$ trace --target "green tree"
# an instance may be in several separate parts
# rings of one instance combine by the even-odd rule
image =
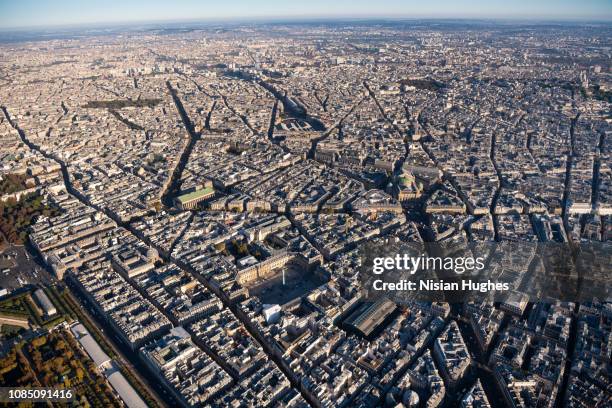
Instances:
[[[75,375],[79,383],[81,383],[83,380],[84,376],[84,372],[80,367],[76,369]]]

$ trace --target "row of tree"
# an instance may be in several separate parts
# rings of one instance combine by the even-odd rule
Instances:
[[[28,177],[24,174],[3,174],[0,179],[0,195],[11,194],[23,190],[27,188],[26,181]]]
[[[60,214],[60,209],[49,205],[43,202],[43,197],[38,193],[33,193],[22,197],[18,200],[12,198],[0,203],[0,231],[9,242],[15,244],[22,244],[26,242],[28,229],[36,220],[40,216],[55,216]]]

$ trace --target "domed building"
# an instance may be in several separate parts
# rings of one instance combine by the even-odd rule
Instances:
[[[422,194],[424,188],[422,183],[418,181],[412,172],[408,171],[404,171],[401,175],[397,177],[395,181],[396,191],[397,197],[400,202],[419,198]]]
[[[405,407],[409,408],[413,408],[418,406],[420,401],[418,395],[415,391],[408,389],[403,393],[402,399],[402,403]]]

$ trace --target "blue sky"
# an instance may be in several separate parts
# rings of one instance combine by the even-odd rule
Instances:
[[[0,0],[0,28],[36,26],[143,21],[182,20],[251,19],[284,18],[346,17],[485,18],[575,20],[612,20],[612,0],[398,0],[309,0],[305,1],[279,0],[165,0]]]

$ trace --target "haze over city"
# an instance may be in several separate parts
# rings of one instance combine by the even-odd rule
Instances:
[[[415,0],[383,0],[374,2],[363,0],[342,0],[334,1],[314,0],[306,2],[292,2],[277,0],[250,0],[213,1],[183,0],[170,2],[162,0],[135,0],[131,1],[109,0],[95,0],[84,2],[76,0],[23,0],[0,2],[0,29],[25,27],[137,22],[199,20],[296,20],[330,18],[446,18],[548,20],[583,21],[610,21],[612,17],[611,7],[608,0],[543,0],[539,1],[521,0],[510,1],[498,0],[477,0],[467,1],[441,0],[424,2]]]

